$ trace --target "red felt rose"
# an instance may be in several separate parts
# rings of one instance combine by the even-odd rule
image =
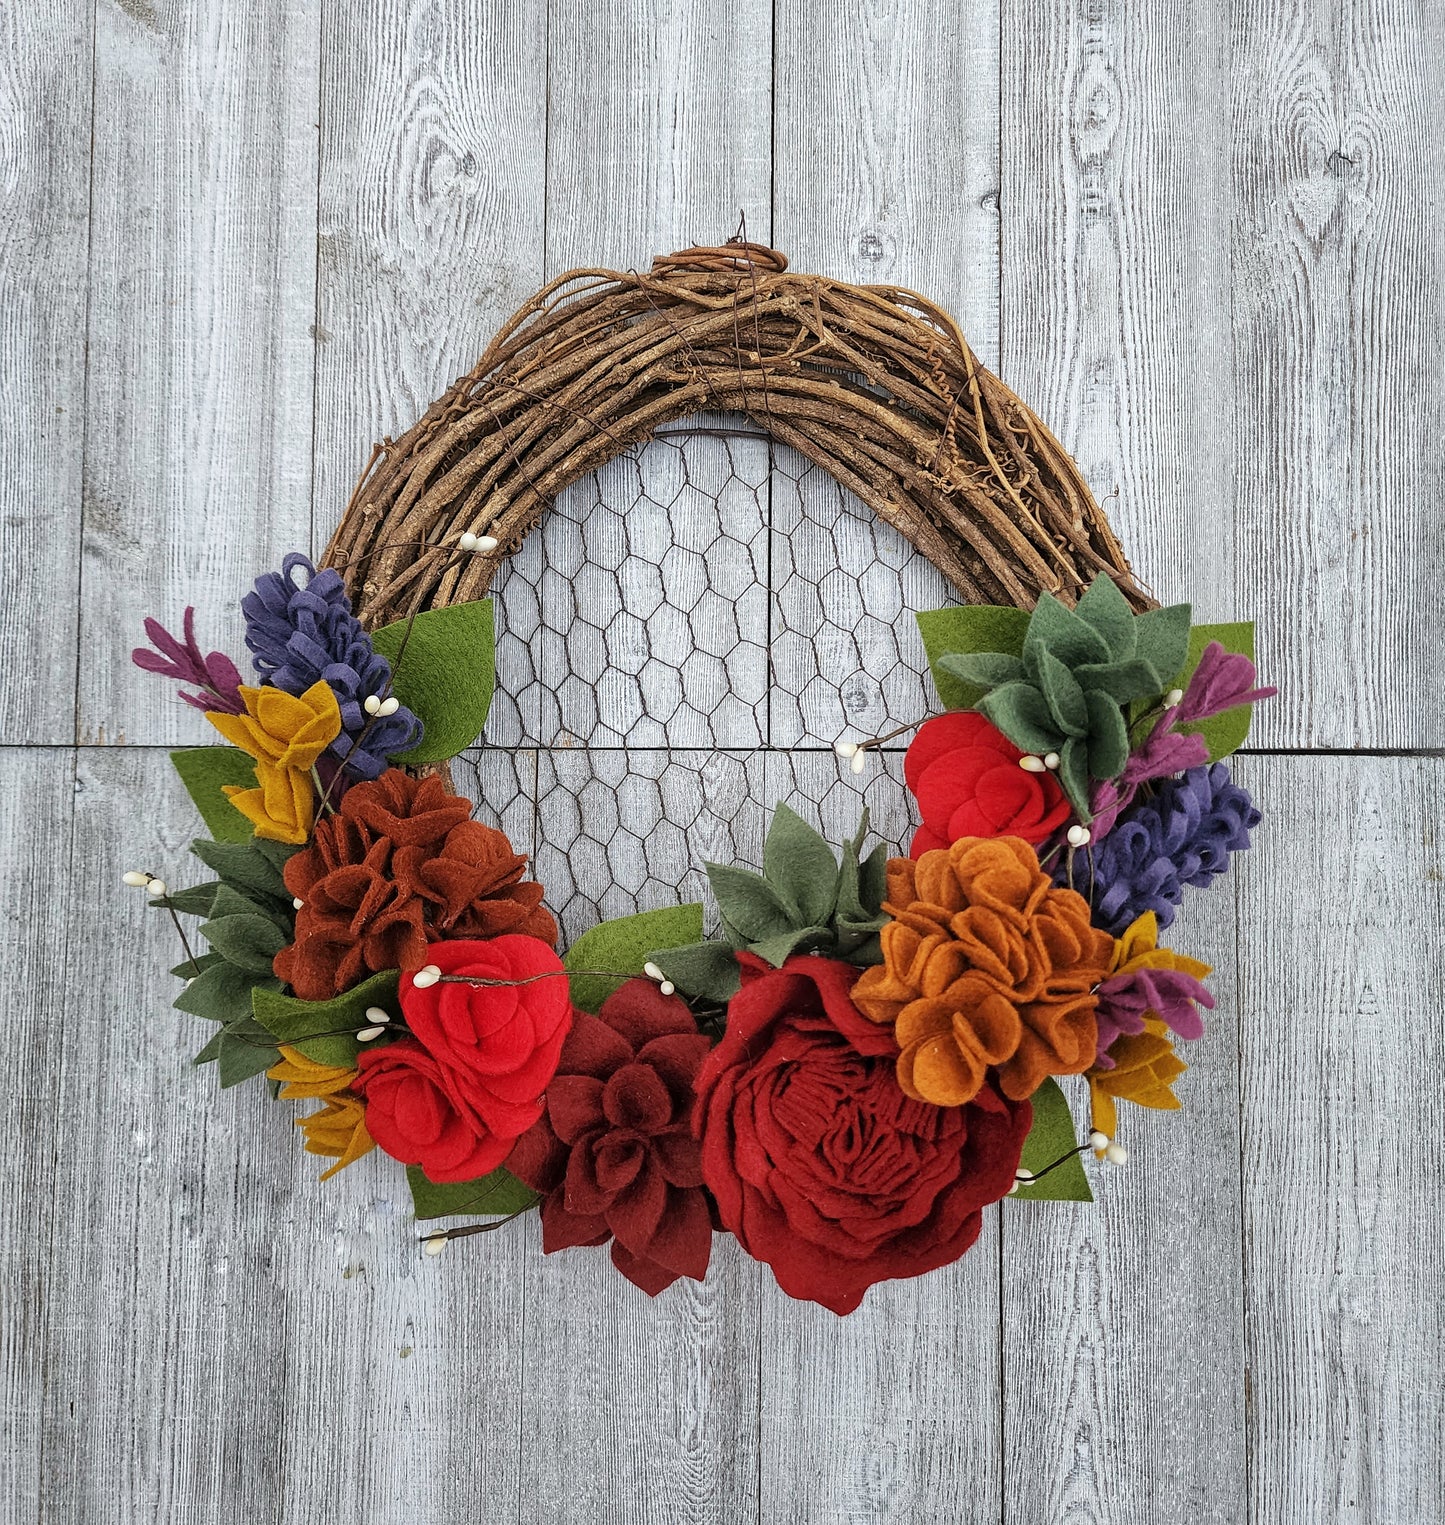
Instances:
[[[562,962],[545,942],[530,936],[511,934],[482,941],[456,940],[428,945],[424,960],[448,975],[472,976],[477,982],[447,979],[419,988],[408,971],[401,975],[398,1000],[417,1047],[431,1063],[425,1065],[406,1041],[359,1055],[356,1089],[368,1099],[368,1127],[373,1121],[372,1106],[379,1103],[382,1114],[371,1134],[383,1149],[407,1163],[420,1164],[432,1180],[466,1180],[501,1165],[517,1137],[535,1124],[542,1113],[542,1096],[555,1071],[573,1012]],[[463,1128],[471,1128],[476,1143],[460,1165],[452,1160]],[[423,1106],[415,1082],[420,1075],[433,1095]]]
[[[711,1046],[681,998],[663,995],[650,979],[628,980],[603,1003],[596,1017],[578,1011],[546,1098],[546,1115],[516,1143],[506,1168],[544,1196],[542,1215],[544,1253],[612,1241],[612,1261],[625,1277],[653,1296],[683,1275],[701,1281],[707,1269],[713,1228],[707,1198],[702,1186],[700,1147],[690,1128],[694,1079]]]
[[[365,1126],[378,1147],[405,1164],[420,1166],[430,1179],[439,1183],[471,1181],[498,1167],[512,1146],[513,1136],[494,1135],[463,1092],[469,1089],[475,1101],[475,1089],[455,1084],[432,1056],[413,1039],[404,1039],[386,1047],[362,1053],[351,1089],[366,1100]]]
[[[859,969],[812,955],[793,956],[778,971],[743,953],[743,985],[730,1004],[725,1035],[699,1072],[693,1126],[701,1141],[703,1179],[716,1200],[720,1221],[753,1257],[768,1263],[784,1293],[847,1314],[875,1282],[918,1275],[958,1260],[980,1233],[983,1206],[1002,1197],[1010,1187],[1033,1116],[1029,1102],[1010,1102],[987,1084],[966,1107],[941,1107],[905,1097],[896,1080],[897,1049],[890,1032],[864,1019],[849,997]]]
[[[991,838],[1012,835],[1034,845],[1042,842],[1069,819],[1072,811],[1053,772],[1029,773],[1018,765],[1023,754],[982,715],[972,711],[954,711],[931,719],[920,727],[905,756],[905,780],[917,799],[923,823],[913,840],[910,856],[918,858],[923,852],[946,847],[963,838]]]

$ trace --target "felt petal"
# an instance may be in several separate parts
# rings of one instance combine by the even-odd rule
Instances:
[[[543,1201],[541,1208],[544,1255],[570,1248],[602,1245],[612,1237],[604,1216],[570,1212],[565,1205],[562,1192],[558,1190],[550,1193]]]
[[[672,1099],[660,1078],[650,1067],[639,1064],[630,1064],[617,1071],[606,1083],[602,1097],[602,1106],[607,1118],[615,1127],[633,1129],[650,1133],[667,1125],[672,1119]]]
[[[632,1255],[619,1241],[614,1240],[611,1251],[612,1262],[617,1270],[629,1281],[650,1296],[655,1296],[678,1280],[677,1274],[654,1262]]]
[[[587,1131],[606,1126],[603,1105],[603,1083],[594,1077],[581,1075],[557,1075],[546,1090],[546,1108],[549,1121],[558,1138],[565,1144],[572,1145]]]
[[[610,1026],[589,1013],[578,1011],[561,1053],[559,1070],[571,1075],[588,1075],[603,1079],[633,1058],[633,1049],[630,1043]]]
[[[645,1162],[632,1183],[613,1202],[607,1210],[608,1223],[617,1239],[634,1254],[644,1258],[650,1257],[649,1245],[658,1231],[664,1211],[668,1205],[670,1189],[662,1174],[649,1159]]]
[[[701,1281],[705,1277],[710,1255],[712,1232],[711,1218],[704,1194],[699,1190],[689,1190],[669,1185],[658,1225],[647,1244],[646,1258],[677,1274]],[[618,1242],[630,1248],[619,1235]],[[617,1208],[608,1218],[615,1218]]]

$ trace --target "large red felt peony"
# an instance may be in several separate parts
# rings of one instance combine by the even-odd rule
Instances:
[[[947,846],[962,838],[989,838],[1011,835],[1038,845],[1069,819],[1072,811],[1053,772],[1029,773],[1018,765],[1023,754],[982,715],[972,711],[955,711],[933,718],[920,727],[905,756],[905,780],[917,799],[923,823],[912,842],[911,857]]]
[[[367,1098],[367,1124],[378,1144],[397,1159],[420,1165],[434,1181],[470,1180],[502,1163],[516,1139],[542,1116],[542,1096],[554,1073],[573,1016],[568,984],[561,961],[545,942],[525,935],[509,934],[481,941],[455,940],[428,945],[425,960],[446,975],[472,976],[478,983],[448,979],[419,988],[410,973],[402,973],[398,998],[413,1039],[360,1055],[356,1090]],[[465,1152],[459,1139],[469,1129],[475,1145]]]
[[[681,998],[663,995],[651,980],[633,979],[622,985],[594,1016],[578,1011],[547,1094],[545,1117],[520,1139],[506,1163],[509,1171],[546,1196],[541,1208],[544,1253],[612,1241],[612,1260],[623,1275],[653,1296],[683,1275],[701,1281],[708,1266],[713,1226],[702,1182],[700,1148],[690,1129],[694,1079],[711,1046]]]
[[[1002,1197],[1011,1185],[1033,1114],[1029,1102],[1011,1102],[986,1085],[966,1107],[940,1107],[906,1098],[896,1080],[897,1048],[890,1033],[863,1018],[850,999],[857,968],[811,955],[794,956],[777,971],[745,952],[743,985],[730,1004],[726,1033],[698,1074],[694,1129],[702,1141],[703,1180],[715,1198],[721,1222],[754,1258],[768,1262],[783,1292],[846,1315],[875,1282],[918,1275],[957,1260],[977,1238],[984,1206]]]

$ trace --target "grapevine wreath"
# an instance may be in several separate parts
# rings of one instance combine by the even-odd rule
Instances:
[[[1260,817],[1222,759],[1244,739],[1257,688],[1250,625],[1192,625],[1188,605],[1159,608],[1138,583],[1073,462],[1028,407],[977,362],[950,317],[912,292],[792,274],[775,251],[737,241],[657,260],[648,274],[574,271],[540,291],[409,433],[376,449],[320,567],[293,553],[240,600],[253,682],[220,652],[202,653],[189,607],[179,640],[152,619],[137,664],[180,682],[226,743],[172,754],[209,833],[192,848],[212,877],[184,890],[132,871],[182,935],[178,1008],[216,1024],[196,1062],[216,1064],[223,1088],[264,1073],[277,1097],[316,1104],[298,1120],[307,1150],[330,1160],[324,1180],[376,1147],[406,1167],[418,1216],[482,1219],[424,1235],[427,1251],[539,1209],[544,1252],[607,1246],[618,1272],[650,1294],[706,1272],[715,1233],[732,1233],[789,1294],[847,1314],[876,1281],[922,1274],[960,1258],[979,1234],[983,1207],[1008,1195],[1089,1198],[1083,1154],[1123,1161],[1118,1104],[1177,1109],[1182,1045],[1202,1035],[1208,967],[1163,942],[1189,886],[1209,887]],[[914,728],[903,766],[920,825],[904,853],[868,844],[868,818],[836,849],[783,802],[773,812],[760,870],[706,865],[721,930],[705,937],[703,905],[668,906],[596,925],[567,951],[523,856],[451,786],[447,764],[482,731],[493,687],[491,578],[564,486],[699,409],[737,411],[829,472],[940,567],[968,603],[917,616],[942,711]],[[1060,1080],[1086,1093],[1092,1129],[1080,1143]],[[856,773],[885,737],[837,744]]]

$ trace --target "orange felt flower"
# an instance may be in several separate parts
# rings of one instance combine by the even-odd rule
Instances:
[[[303,1131],[306,1152],[336,1159],[337,1163],[322,1173],[320,1180],[325,1181],[375,1147],[366,1127],[364,1102],[348,1089],[358,1071],[329,1066],[310,1059],[297,1048],[281,1045],[282,1060],[267,1071],[268,1077],[281,1083],[279,1097],[290,1100],[322,1099],[323,1109],[295,1120]]]
[[[1122,1035],[1108,1050],[1114,1066],[1108,1069],[1093,1068],[1088,1073],[1091,1095],[1093,1126],[1113,1138],[1117,1131],[1116,1099],[1127,1100],[1146,1107],[1161,1109],[1179,1109],[1181,1104],[1172,1089],[1173,1083],[1188,1068],[1175,1051],[1170,1030],[1162,1020],[1146,1016],[1143,1033]]]
[[[255,765],[258,787],[249,789],[236,785],[223,785],[223,791],[242,814],[253,823],[255,836],[291,844],[304,844],[310,835],[314,819],[314,787],[310,773],[291,768],[283,768],[258,760]]]
[[[246,713],[237,715],[208,710],[207,717],[224,737],[259,762],[275,767],[308,773],[340,733],[342,721],[337,698],[325,680],[319,680],[298,697],[272,686],[257,688],[242,686],[238,689]]]
[[[1095,989],[1108,970],[1115,940],[1090,924],[1088,903],[1073,891],[1053,887],[1030,845],[1015,837],[991,839],[965,838],[949,847],[889,862],[885,910],[892,919],[880,932],[884,963],[864,971],[853,991],[854,1004],[871,1020],[892,1025],[900,1050],[898,1082],[909,1097],[943,1106],[965,1105],[980,1091],[988,1069],[997,1067],[1000,1090],[1012,1100],[1028,1098],[1049,1075],[1082,1073],[1096,1054]]]

